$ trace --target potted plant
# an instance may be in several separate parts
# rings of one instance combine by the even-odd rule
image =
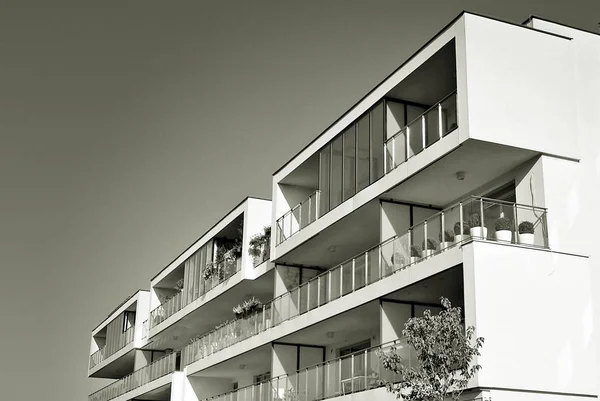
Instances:
[[[495,222],[495,238],[499,241],[511,242],[512,238],[512,230],[511,232],[512,223],[509,219],[505,217],[501,213],[501,215]]]
[[[445,232],[444,233],[440,232],[439,236],[440,246],[440,250],[450,247],[453,243],[455,239],[455,235],[453,231],[451,230],[445,230]],[[460,224],[459,226],[459,232],[460,230]]]
[[[417,245],[412,245],[411,248],[411,264],[417,262],[422,256],[422,252],[421,247],[420,247]]]
[[[533,223],[529,221],[522,221],[518,227],[518,239],[520,244],[534,245],[534,232],[535,232]]]
[[[422,246],[424,251],[424,257],[427,257],[432,256],[437,249],[437,242],[432,238],[427,238],[426,242],[424,239]]]
[[[251,237],[249,244],[249,248],[248,253],[253,257],[255,266],[261,263],[269,258],[270,250],[271,228],[270,226],[265,226],[263,229],[263,233],[257,234]]]
[[[391,261],[394,266],[398,266],[401,267],[405,265],[406,261],[404,257],[404,255],[399,252],[395,252],[391,257]]]
[[[478,237],[483,239],[487,238],[487,227],[482,226],[480,215],[478,213],[474,213],[469,217],[470,235],[473,237]]]
[[[468,223],[463,221],[463,230],[461,234],[460,223],[461,222],[456,222],[454,226],[455,242],[455,243],[459,243],[467,239],[468,239],[470,232],[470,227]]]
[[[262,303],[254,296],[249,299],[244,301],[241,305],[238,305],[233,308],[233,311],[237,319],[244,319],[249,317],[253,315],[257,312],[262,308]]]

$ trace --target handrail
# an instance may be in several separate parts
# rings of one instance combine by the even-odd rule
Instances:
[[[136,389],[146,384],[175,371],[176,367],[176,353],[173,352],[162,357],[157,360],[150,363],[116,381],[111,383],[89,395],[88,398],[89,401],[107,401],[120,396]],[[146,371],[148,371],[148,379],[146,382],[144,377],[139,378],[139,380],[132,380],[141,374]],[[105,396],[107,397],[93,398],[101,396],[103,392],[105,393],[114,388],[114,392]],[[152,369],[155,367],[166,362],[166,365],[163,371],[159,369]],[[166,359],[170,357],[170,361]]]
[[[265,314],[269,308],[271,311],[271,319],[274,318],[273,312],[278,302],[284,300],[285,297],[290,297],[297,292],[300,298],[300,292],[303,288],[312,284],[316,281],[318,287],[318,280],[324,280],[325,276],[330,275],[330,277],[340,269],[354,260],[357,260],[365,255],[365,277],[367,277],[367,269],[366,256],[372,251],[378,248],[382,248],[392,242],[409,234],[409,243],[408,248],[410,248],[411,235],[417,227],[423,226],[426,227],[427,220],[433,220],[438,217],[442,218],[443,214],[453,210],[458,207],[460,211],[460,218],[463,218],[462,214],[463,207],[471,202],[479,201],[482,208],[484,202],[492,202],[501,205],[511,205],[511,208],[524,207],[528,209],[539,209],[544,211],[541,220],[545,218],[547,209],[529,205],[525,205],[512,202],[501,201],[497,201],[493,199],[470,195],[462,200],[411,226],[403,233],[399,235],[395,235],[357,254],[341,263],[337,264],[331,268],[271,300],[265,303],[262,309],[257,311],[252,317],[259,315],[261,313]],[[211,341],[211,336],[221,330],[223,333],[235,324],[241,320],[241,318],[232,320],[223,326],[215,328],[188,344],[184,350],[184,354],[187,354],[188,349],[203,340]],[[294,311],[295,315],[284,318],[279,322],[272,323],[269,328],[277,325],[307,311],[321,306],[320,298],[317,298],[317,305],[311,308],[309,299],[306,311],[300,311],[304,305],[298,305],[296,310]],[[379,264],[379,276],[373,281],[369,283],[365,280],[364,284],[360,285],[356,288],[352,288],[350,292],[384,278],[388,273],[384,274],[381,270],[382,266]],[[329,294],[323,298],[328,299],[325,303],[341,297],[345,295],[341,289],[341,280],[339,294],[332,295],[330,287]],[[416,260],[412,260],[412,253],[410,262],[402,263],[401,269],[418,262],[423,257],[419,256]],[[261,329],[247,337],[237,339],[236,343],[255,335],[259,332],[267,329],[266,324],[263,324]],[[210,351],[204,356],[209,355],[222,349],[233,345],[233,343],[232,343],[214,351]],[[191,363],[202,358],[197,358],[190,362],[186,361],[187,364]],[[425,240],[428,238],[425,231],[423,238]],[[462,243],[469,239],[460,239]],[[266,322],[266,316],[263,316],[263,322]],[[440,234],[444,234],[441,229]],[[439,253],[443,250],[439,248]],[[544,243],[543,247],[548,246]],[[377,263],[381,264],[381,260]]]
[[[412,124],[420,119],[425,115],[436,108],[442,103],[449,98],[457,93],[456,89],[452,91],[452,92],[445,96],[440,100],[435,103],[435,104],[412,120],[399,129],[398,132],[384,142],[386,144],[397,137],[398,136],[408,127]]]
[[[95,352],[90,356],[90,364],[89,368],[91,369],[98,365],[111,356],[115,354],[121,350],[134,341],[134,334],[135,326],[131,326],[126,330],[119,335],[118,339],[118,343],[113,350],[113,348],[107,348],[108,343]],[[106,349],[110,349],[112,352],[106,354]],[[96,354],[100,356],[99,358],[95,358]],[[97,361],[94,359],[98,359]]]
[[[310,200],[316,193],[321,191],[318,188],[314,191],[307,197],[291,208],[277,219],[276,222],[278,222],[288,215],[292,213],[303,204]]]
[[[262,381],[241,387],[235,390],[233,390],[217,395],[203,399],[202,401],[215,399],[225,395],[234,393],[257,385],[263,383],[287,377],[294,374],[320,366],[328,364],[340,360],[350,358],[353,356],[363,354],[377,349],[390,348],[393,346],[398,345],[403,343],[407,345],[406,340],[406,336],[402,338],[398,339],[374,346],[342,356],[329,359],[325,361],[313,364],[301,369],[270,378]]]
[[[191,303],[197,298],[189,300],[186,304],[183,296],[184,288],[167,301],[159,305],[150,312],[150,323],[149,327],[153,328],[160,324]],[[202,272],[209,263],[215,265],[219,265],[222,263],[230,262],[235,265],[234,271],[220,279],[217,285],[230,278],[240,270],[239,262],[241,261],[240,257],[233,260],[224,257],[215,262],[207,262],[203,267]],[[164,310],[170,305],[168,304],[177,302],[176,299],[180,299],[180,304],[177,310],[176,310],[157,324],[153,324],[153,319],[158,312],[156,311],[162,308]],[[206,289],[205,287],[204,292],[199,294],[199,296],[204,295],[216,287],[216,285]],[[204,280],[205,284],[208,280]]]

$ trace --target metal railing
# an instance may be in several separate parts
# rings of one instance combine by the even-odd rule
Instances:
[[[465,200],[443,210],[412,226],[404,233],[393,237],[355,256],[268,302],[254,315],[245,319],[237,319],[226,323],[188,344],[182,351],[183,365],[185,366],[302,314],[335,300],[459,244],[475,239],[512,243],[541,248],[548,248],[546,221],[547,209],[478,197],[470,197]],[[500,237],[495,231],[496,221],[501,217],[507,218],[511,229],[508,237]],[[530,221],[535,228],[533,236],[529,238],[522,238],[518,231],[519,222]]]
[[[117,344],[107,344],[97,351],[90,356],[90,369],[96,366],[109,357],[122,349],[129,344],[134,341],[134,326],[132,326],[125,331],[126,332],[121,333],[117,339]],[[108,341],[112,341],[110,338]]]
[[[385,155],[385,172],[388,173],[407,160],[433,144],[458,127],[456,100],[456,90],[455,90],[402,128],[384,143]]]
[[[153,381],[159,378],[171,373],[176,370],[176,353],[171,353],[147,365],[93,393],[88,397],[88,401],[107,401],[113,399]]]
[[[192,296],[188,296],[188,302],[185,302],[183,296],[184,289],[165,302],[160,305],[150,312],[150,329],[158,325],[179,311],[184,307],[209,291],[241,270],[241,259],[237,259],[224,259],[218,262],[214,262],[216,266],[216,275],[210,279],[202,281],[202,285]]]
[[[363,350],[324,362],[287,374],[229,392],[205,399],[203,401],[276,401],[282,400],[307,401],[315,401],[333,397],[351,394],[360,391],[377,388],[383,386],[385,382],[396,382],[400,381],[400,375],[384,369],[378,353],[386,353],[394,349],[408,367],[416,366],[417,360],[413,348],[408,345],[405,340],[398,340]]]
[[[306,199],[295,206],[289,211],[279,218],[277,219],[276,224],[277,231],[276,236],[276,245],[278,245],[299,231],[315,221],[319,218],[319,211],[320,191],[316,190]]]

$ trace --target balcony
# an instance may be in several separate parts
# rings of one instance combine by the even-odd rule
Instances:
[[[369,186],[364,182],[359,185],[357,180],[361,169],[368,168],[368,164],[361,164],[358,154],[359,140],[355,130],[345,132],[342,138],[350,137],[351,146],[347,146],[348,139],[344,139],[326,158],[321,157],[318,163],[320,170],[326,164],[327,170],[331,169],[335,160],[334,153],[344,155],[344,159],[356,160],[356,165],[351,163],[351,177],[346,177],[345,165],[339,159],[340,167],[335,169],[340,171],[337,177],[323,177],[319,180],[321,188],[316,190],[305,199],[293,207],[276,221],[276,245],[279,245],[361,190]],[[458,128],[457,111],[457,94],[455,89],[401,128],[390,132],[392,128],[390,124],[386,127],[386,141],[376,146],[382,146],[383,164],[381,175],[388,174],[405,162],[433,145],[453,131]],[[395,103],[391,100],[387,100],[384,107],[394,110],[388,105]],[[356,129],[360,133],[360,120]],[[329,198],[336,198],[335,202]],[[371,178],[377,179],[378,175]]]
[[[384,386],[384,381],[395,382],[399,381],[400,377],[392,372],[384,369],[377,354],[381,352],[389,352],[392,348],[396,349],[398,354],[402,357],[408,366],[412,366],[417,362],[413,350],[404,340],[398,340],[357,352],[334,359],[291,373],[276,377],[266,381],[238,389],[234,391],[205,399],[205,401],[267,401],[292,399],[306,401],[315,401],[350,394],[361,391],[373,389]]]
[[[90,364],[89,368],[91,369],[112,355],[116,353],[122,349],[126,346],[134,341],[134,332],[135,334],[134,326],[132,326],[118,336],[115,343],[108,349],[106,345],[97,351],[93,353],[90,357]]]
[[[88,397],[88,401],[108,401],[118,397],[169,374],[176,370],[176,354],[172,353],[164,357],[155,361],[150,364],[139,369],[117,381],[99,390]]]
[[[212,278],[203,281],[201,286],[191,293],[187,300],[184,302],[182,290],[177,293],[162,304],[150,312],[150,328],[154,328],[187,305],[191,303],[221,283],[225,281],[241,270],[241,258],[236,259],[226,259],[210,264],[211,268],[215,269],[215,273]],[[208,264],[204,267],[207,268]]]
[[[427,259],[435,256],[449,249],[474,240],[495,242],[535,248],[548,248],[548,240],[546,219],[548,210],[543,208],[478,197],[471,197],[447,208],[412,226],[405,232],[398,234],[313,278],[305,283],[263,305],[261,309],[251,317],[227,322],[184,347],[182,354],[184,367],[188,365],[309,311],[317,308]]]

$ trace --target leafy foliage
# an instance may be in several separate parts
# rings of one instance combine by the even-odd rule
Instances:
[[[445,230],[443,237],[443,240],[442,238],[442,234],[440,231],[439,236],[439,241],[442,242],[453,242],[455,238],[455,235],[453,231],[451,230]],[[459,226],[459,232],[460,230],[460,224]]]
[[[416,245],[412,245],[411,248],[411,257],[421,257],[422,255],[422,250],[420,246]]]
[[[476,227],[480,227],[481,225],[481,219],[479,214],[478,213],[474,213],[470,215],[469,220],[469,225],[471,228]]]
[[[438,244],[436,240],[432,238],[429,238],[425,241],[423,241],[422,248],[428,250],[436,250]]]
[[[394,347],[388,351],[378,353],[384,368],[399,375],[400,381],[396,383],[385,383],[388,390],[405,401],[442,401],[448,396],[457,401],[471,379],[482,367],[477,364],[473,364],[473,358],[480,355],[479,349],[483,346],[484,338],[475,338],[475,328],[471,326],[464,329],[462,322],[462,313],[460,308],[452,308],[449,300],[442,297],[441,302],[444,308],[438,315],[432,315],[430,311],[426,310],[423,317],[412,318],[406,323],[403,332],[408,344],[414,350],[419,366],[415,367],[407,366]]]
[[[468,235],[470,231],[470,226],[468,222],[463,221],[463,235]],[[454,226],[454,231],[455,235],[461,235],[460,226],[460,222],[456,222]]]
[[[262,306],[262,302],[258,299],[253,296],[246,300],[240,305],[233,307],[233,311],[237,318],[246,318],[252,315],[258,311]]]
[[[263,229],[263,233],[254,235],[251,238],[249,242],[249,249],[248,251],[251,256],[256,257],[260,257],[261,255],[263,244],[265,247],[265,252],[267,247],[269,247],[271,236],[271,226],[265,226]]]
[[[512,224],[512,223],[509,218],[501,217],[496,220],[495,225],[495,230],[498,231],[507,230],[511,230]]]
[[[524,221],[520,223],[518,228],[519,234],[534,234],[535,230],[534,229],[534,224],[528,221]]]

